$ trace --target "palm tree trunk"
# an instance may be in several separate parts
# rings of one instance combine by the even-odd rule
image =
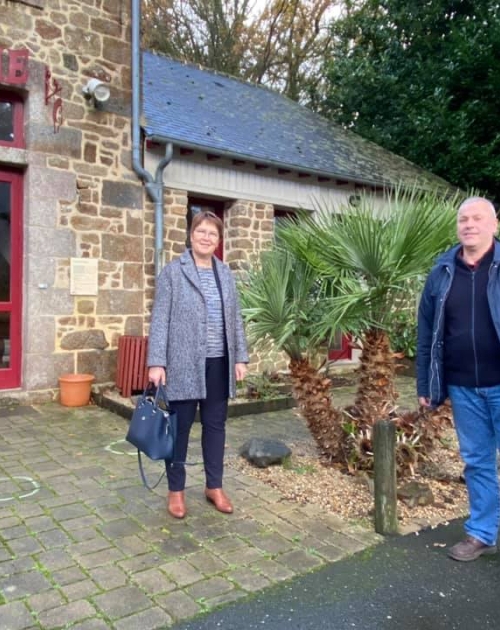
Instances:
[[[363,347],[360,362],[358,388],[355,401],[356,412],[359,416],[363,424],[372,425],[378,420],[388,416],[394,409],[397,397],[395,386],[395,363],[388,334],[383,330],[372,328],[363,336],[362,343]]]
[[[331,381],[320,373],[307,359],[291,359],[290,368],[294,397],[314,439],[318,446],[320,453],[332,461],[342,461],[342,441],[343,431],[341,423],[341,414],[332,407],[331,392]]]

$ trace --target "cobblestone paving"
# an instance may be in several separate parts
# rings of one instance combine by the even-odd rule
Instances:
[[[234,515],[226,516],[215,511],[203,498],[204,478],[201,465],[189,467],[186,493],[189,516],[181,522],[168,517],[165,508],[166,486],[163,482],[155,492],[147,492],[140,483],[135,453],[124,440],[126,421],[109,411],[96,407],[72,409],[53,404],[36,407],[0,407],[0,630],[51,629],[100,630],[149,630],[170,625],[339,559],[381,541],[380,537],[370,531],[323,513],[317,508],[285,502],[278,492],[228,467],[224,485],[235,505]],[[293,410],[232,419],[228,422],[227,457],[235,457],[242,442],[249,437],[279,437],[306,446],[311,441],[305,426]],[[189,458],[199,461],[199,425],[195,425]],[[147,462],[150,476],[161,473],[161,465]]]

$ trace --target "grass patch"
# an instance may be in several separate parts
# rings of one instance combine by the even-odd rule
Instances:
[[[285,470],[289,470],[297,474],[302,475],[309,474],[313,474],[317,472],[317,468],[312,464],[303,464],[299,461],[295,461],[292,457],[288,457],[283,460],[282,466]]]

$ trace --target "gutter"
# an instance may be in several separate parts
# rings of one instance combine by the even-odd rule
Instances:
[[[159,275],[163,262],[163,193],[164,189],[163,178],[163,171],[170,162],[173,154],[173,145],[169,140],[166,144],[165,155],[160,161],[157,166],[154,177],[143,167],[141,157],[140,113],[141,97],[141,64],[140,41],[141,7],[141,0],[132,0],[131,26],[132,32],[131,66],[132,71],[132,166],[134,171],[144,183],[148,196],[154,203],[155,209],[154,213],[155,219],[155,245],[154,250],[155,278]]]

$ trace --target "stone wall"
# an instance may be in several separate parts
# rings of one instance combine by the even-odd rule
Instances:
[[[272,246],[274,230],[274,205],[241,200],[226,203],[224,216],[225,220],[225,230],[224,253],[225,260],[234,271],[243,270],[246,264],[251,264],[257,260],[260,252]],[[257,347],[249,347],[250,359],[248,368],[250,373],[260,374],[266,372],[286,370],[288,366],[288,360],[284,353],[279,352],[270,344],[263,344]]]
[[[67,372],[92,372],[98,383],[114,379],[118,337],[122,334],[142,334],[144,326],[144,276],[143,191],[141,183],[131,168],[130,107],[131,99],[130,2],[126,0],[89,0],[20,2],[0,0],[0,48],[29,50],[28,81],[15,89],[24,99],[26,150],[0,147],[0,166],[8,164],[24,170],[24,281],[22,390],[43,390],[57,387],[59,374]],[[98,259],[98,295],[70,295],[70,258]],[[110,85],[111,99],[97,108],[83,97],[82,89],[91,77]],[[0,91],[13,88],[6,82],[0,82]]]
[[[185,250],[187,231],[188,191],[176,190],[165,187],[163,197],[164,208],[163,217],[163,260],[165,264],[176,258]],[[145,254],[147,262],[145,269],[146,277],[145,310],[147,314],[145,331],[147,335],[149,325],[149,317],[153,304],[155,285],[154,253],[155,237],[154,207],[151,203],[151,209],[146,212],[145,216],[144,229],[146,234],[145,243]]]
[[[164,261],[168,262],[177,257],[185,250],[187,233],[188,192],[181,190],[174,190],[166,188],[164,192]]]
[[[274,209],[272,204],[259,203],[243,200],[229,200],[225,203],[224,216],[224,260],[234,269],[240,269],[245,262],[251,260],[262,250],[271,246],[273,237],[273,223]],[[188,191],[170,189],[166,187],[164,191],[164,261],[169,262],[183,252],[185,248],[187,233]],[[146,251],[149,247],[154,248],[154,236],[151,231],[151,240],[146,239]],[[153,216],[146,215],[146,223],[154,230]]]
[[[274,208],[272,204],[259,203],[242,200],[235,201],[226,203],[225,214],[225,224],[224,258],[232,269],[243,269],[246,262],[252,262],[260,252],[271,247],[273,238],[274,224]]]

